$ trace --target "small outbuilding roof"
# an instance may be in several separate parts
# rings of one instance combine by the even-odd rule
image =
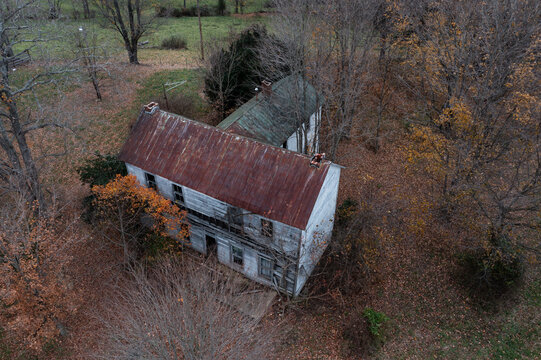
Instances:
[[[160,110],[156,107],[143,109],[118,157],[123,161],[229,204],[276,221],[301,229],[305,229],[330,166],[331,162],[324,160],[319,168],[310,167],[310,158],[301,154],[281,148],[271,146]]]
[[[280,146],[299,128],[301,124],[309,121],[311,115],[317,112],[322,98],[318,96],[315,88],[299,75],[291,75],[273,84],[271,93],[263,91],[244,104],[218,125],[217,127],[223,130],[248,137],[276,146]]]

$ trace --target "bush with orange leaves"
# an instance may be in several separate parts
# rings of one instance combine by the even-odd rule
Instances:
[[[94,204],[96,211],[95,225],[104,238],[123,250],[123,264],[127,265],[146,254],[154,247],[159,246],[161,250],[169,252],[178,250],[180,245],[184,245],[189,234],[189,226],[185,218],[186,212],[181,210],[170,201],[161,196],[155,191],[140,185],[135,176],[131,175],[124,176],[118,175],[114,180],[103,186],[92,186],[92,192],[95,197]]]
[[[38,354],[43,345],[48,341],[67,334],[66,321],[67,317],[76,311],[81,299],[79,292],[74,285],[74,281],[69,271],[71,249],[86,238],[80,233],[76,217],[70,218],[69,214],[58,214],[51,205],[47,214],[41,212],[37,215],[36,206],[29,206],[22,197],[16,201],[8,201],[0,206],[0,324],[8,335],[8,341],[21,343],[26,350]]]

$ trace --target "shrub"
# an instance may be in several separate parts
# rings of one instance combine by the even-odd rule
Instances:
[[[370,333],[377,342],[383,343],[384,339],[384,333],[382,327],[389,319],[384,313],[376,311],[370,308],[366,308],[363,313],[363,316],[367,321],[368,328]]]
[[[478,295],[485,300],[493,300],[505,293],[515,286],[523,275],[524,269],[523,258],[508,236],[501,234],[491,234],[487,242],[477,249],[459,255],[459,263],[462,267],[465,284],[473,291],[474,295]]]
[[[185,39],[182,36],[178,35],[173,35],[171,36],[166,38],[162,40],[161,47],[163,49],[186,49],[187,47],[187,43]]]
[[[127,175],[127,170],[125,164],[117,158],[117,156],[109,154],[102,155],[97,151],[94,156],[83,161],[83,165],[79,166],[76,170],[79,175],[81,182],[82,182],[91,186],[108,184],[107,183],[115,178],[117,174],[123,176]]]
[[[346,323],[342,335],[347,345],[347,355],[361,357],[363,358],[372,356],[384,343],[384,324],[389,320],[387,316],[381,312],[378,312],[370,308],[365,308],[362,314],[358,309],[354,309],[352,314],[345,315]]]
[[[336,214],[336,220],[338,225],[344,225],[348,223],[351,219],[358,209],[358,202],[350,198],[346,198],[343,202],[338,208]]]
[[[101,186],[105,185],[114,179],[118,175],[124,176],[127,175],[126,165],[115,156],[110,154],[102,155],[97,151],[94,156],[85,160],[82,165],[76,168],[78,174],[82,183],[92,186]],[[88,195],[83,200],[83,206],[84,210],[81,217],[85,222],[90,223],[93,221],[95,213],[94,203],[95,195]]]
[[[177,18],[184,17],[194,17],[198,16],[197,6],[193,6],[184,8],[172,7],[168,7],[162,6],[156,7],[156,15],[159,17],[173,17]],[[201,16],[212,16],[220,14],[218,7],[205,5],[200,5]],[[224,16],[225,14],[225,8],[224,10]]]
[[[275,2],[273,1],[275,0],[266,0],[263,5],[263,8],[268,9],[274,9],[276,6]]]
[[[226,8],[226,4],[225,0],[218,0],[216,8],[217,10],[218,15],[223,16],[225,15]]]

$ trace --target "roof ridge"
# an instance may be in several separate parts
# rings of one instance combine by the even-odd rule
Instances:
[[[231,138],[242,138],[251,142],[253,142],[265,147],[273,149],[275,151],[280,151],[292,155],[301,157],[308,160],[311,158],[310,155],[306,154],[280,147],[269,144],[259,140],[235,133],[232,133],[208,124],[197,120],[191,119],[181,115],[173,113],[160,109],[157,110],[167,115],[171,115],[180,119],[181,120],[193,122],[194,124],[222,133]],[[322,160],[326,163],[334,164],[331,160]]]

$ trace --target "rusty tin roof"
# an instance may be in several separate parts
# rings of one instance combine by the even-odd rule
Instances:
[[[123,161],[229,204],[276,221],[301,229],[305,229],[331,163],[325,160],[319,169],[309,166],[310,160],[307,156],[240,136],[173,114],[158,109],[151,114],[143,110],[140,115],[118,157]]]

